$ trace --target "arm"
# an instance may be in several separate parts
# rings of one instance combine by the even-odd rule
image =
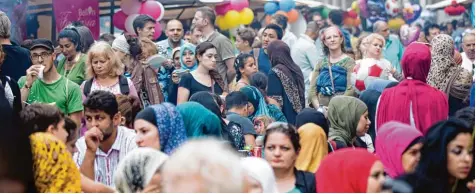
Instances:
[[[25,107],[25,102],[27,101],[29,96],[30,90],[34,82],[36,81],[40,66],[41,65],[32,65],[26,72],[26,76],[21,78],[20,79],[18,83],[20,88],[21,98],[22,103]]]
[[[347,88],[344,94],[344,95],[349,96],[355,96],[355,92],[352,85],[351,76],[353,72],[353,69],[355,65],[355,61],[352,59],[348,60],[344,66],[346,68],[347,72],[346,78],[347,80]]]
[[[228,84],[232,84],[233,80],[235,79],[236,73],[234,66],[235,57],[231,57],[233,58],[229,58],[225,60],[225,63],[227,67],[227,76]]]
[[[248,135],[244,135],[245,143],[247,145],[251,145],[249,146],[255,147],[255,136],[250,134],[246,134]]]
[[[308,103],[314,107],[314,108],[318,108],[319,106],[318,94],[317,90],[316,85],[317,78],[320,72],[320,67],[322,63],[322,61],[320,61],[315,67],[311,74],[309,91],[308,94]]]
[[[177,96],[177,105],[184,103],[188,101],[190,92],[187,88],[183,87],[179,87],[178,89]]]
[[[90,179],[95,180],[94,164],[96,153],[89,149],[87,149],[85,155],[85,156],[80,167],[80,172],[86,177]]]

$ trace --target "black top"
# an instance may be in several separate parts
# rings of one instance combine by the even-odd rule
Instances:
[[[28,50],[19,46],[15,45],[1,45],[3,46],[3,50],[6,55],[5,60],[1,66],[1,69],[0,74],[3,75],[9,76],[11,78],[15,80],[19,80],[20,77],[26,75],[26,70],[30,67],[32,62],[31,61],[30,55]]]
[[[316,183],[315,174],[313,173],[302,171],[295,169],[294,170],[296,178],[296,182],[295,184],[296,188],[300,190],[303,193],[316,193]]]
[[[272,96],[276,94],[280,95],[282,99],[282,107],[281,109],[289,124],[290,123],[295,123],[296,121],[296,117],[298,113],[294,110],[293,106],[286,93],[284,89],[283,85],[281,81],[274,71],[270,71],[268,75],[268,88],[267,90],[268,96]]]
[[[20,89],[17,83],[17,81],[11,78],[7,78],[6,76],[0,75],[0,87],[2,87],[4,89],[5,93],[10,91],[5,91],[5,87],[8,85],[11,92],[13,95],[13,99],[11,108],[12,108],[14,115],[13,113],[13,118],[15,122],[19,122],[19,114],[21,111],[22,110],[21,97]]]
[[[201,91],[205,91],[212,92],[212,91],[211,87],[208,87],[200,83],[189,73],[186,74],[181,77],[181,79],[179,85],[179,87],[183,87],[188,89],[190,91],[189,98],[194,94]],[[219,84],[215,82],[214,87],[214,93],[220,95],[224,92],[223,91]]]

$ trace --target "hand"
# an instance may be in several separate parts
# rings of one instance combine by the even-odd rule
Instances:
[[[174,66],[173,65],[172,60],[168,59],[162,63],[162,66],[166,68],[170,68]]]
[[[468,182],[467,184],[467,188],[472,192],[474,193],[475,191],[475,180],[471,181],[473,182]]]
[[[178,84],[180,80],[180,79],[177,73],[172,73],[172,79],[173,83]]]
[[[27,69],[26,74],[26,80],[25,85],[31,86],[36,79],[38,78],[38,74],[40,73],[41,67],[43,65],[32,65],[31,67]]]
[[[87,150],[88,150],[94,153],[98,150],[96,149],[98,148],[100,143],[103,139],[103,135],[102,131],[98,128],[97,127],[93,127],[86,132],[84,136],[85,136],[85,140],[87,148]]]

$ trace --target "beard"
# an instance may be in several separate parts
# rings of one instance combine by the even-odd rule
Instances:
[[[110,127],[108,129],[104,130],[101,129],[101,131],[103,134],[103,138],[101,142],[105,142],[106,141],[113,135],[114,131],[114,125],[111,123]]]

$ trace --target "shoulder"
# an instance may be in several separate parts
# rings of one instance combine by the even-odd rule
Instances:
[[[80,90],[80,86],[74,82],[69,80],[66,78],[62,77],[61,79],[65,79],[63,81],[67,87],[71,88],[73,90]]]
[[[163,39],[165,40],[162,40],[156,43],[156,46],[159,46],[163,48],[166,48],[168,44],[168,39]]]
[[[129,128],[123,126],[119,126],[118,129],[119,130],[121,130],[123,135],[123,138],[128,139],[133,139],[131,140],[135,139],[136,135],[135,131],[133,129],[129,129]]]
[[[80,137],[77,141],[75,145],[77,148],[79,152],[84,152],[86,149],[85,137],[83,136],[84,137]]]
[[[393,34],[390,34],[389,37],[389,39],[393,41],[397,41],[400,42],[399,38],[397,38],[399,37]]]

